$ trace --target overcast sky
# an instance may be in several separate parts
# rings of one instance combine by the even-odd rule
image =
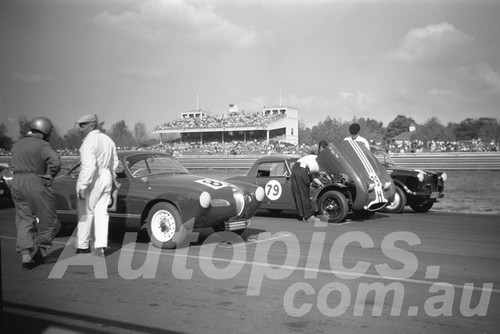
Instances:
[[[434,115],[445,124],[451,121],[458,122],[468,117],[497,117],[500,110],[500,1],[492,0],[379,0],[289,0],[194,1],[182,0],[99,0],[0,0],[0,122],[10,127],[23,115],[30,119],[36,116],[48,116],[64,134],[81,114],[96,113],[107,127],[124,119],[131,130],[137,121],[143,121],[150,132],[157,125],[179,118],[181,112],[198,108],[217,113],[227,112],[229,103],[238,105],[240,110],[257,111],[266,106],[285,105],[299,109],[299,119],[310,127],[329,116],[348,121],[355,116],[375,119],[387,124],[399,114],[411,117],[421,124]]]

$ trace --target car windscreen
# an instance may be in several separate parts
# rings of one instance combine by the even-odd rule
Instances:
[[[173,158],[167,155],[134,155],[132,156],[126,157],[125,161],[130,173],[133,177],[141,177],[162,174],[185,174],[189,172],[178,162]]]
[[[389,166],[393,165],[397,165],[395,163],[389,155],[389,154],[385,152],[380,150],[375,150],[377,151],[372,151],[373,155],[384,165],[389,165]]]

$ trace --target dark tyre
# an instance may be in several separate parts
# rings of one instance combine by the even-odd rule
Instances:
[[[326,192],[319,198],[318,205],[319,218],[323,221],[331,223],[338,223],[342,221],[346,218],[348,211],[348,203],[346,198],[341,192],[332,190]]]
[[[411,203],[410,206],[415,212],[420,213],[424,213],[430,210],[432,207],[434,203],[434,202],[430,201],[432,202],[425,202]]]
[[[395,193],[394,200],[383,208],[383,211],[389,213],[401,213],[405,207],[407,203],[407,198],[405,192],[400,187],[396,186],[395,189]]]
[[[158,203],[153,206],[148,215],[147,220],[147,229],[151,242],[156,247],[169,249],[174,248],[183,241],[186,236],[186,233],[182,233],[181,228],[182,222],[181,217],[177,209],[171,203]]]

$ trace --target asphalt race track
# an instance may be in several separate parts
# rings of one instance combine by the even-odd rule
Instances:
[[[300,222],[291,214],[275,215],[259,214],[241,238],[232,233],[212,234],[207,230],[196,230],[190,247],[176,250],[159,250],[151,247],[136,233],[114,233],[106,259],[74,253],[72,229],[68,228],[57,237],[52,252],[53,263],[41,265],[29,271],[21,271],[20,257],[15,251],[15,212],[11,205],[3,201],[0,208],[3,333],[55,333],[59,331],[71,333],[367,333],[500,333],[500,223],[498,215],[472,215],[437,213],[417,214],[408,212],[400,215],[376,214],[368,220],[350,220],[338,225],[316,226]]]

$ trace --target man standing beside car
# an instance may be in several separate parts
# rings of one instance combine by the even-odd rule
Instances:
[[[22,255],[22,269],[31,269],[44,262],[49,248],[52,246],[52,242],[60,228],[60,224],[57,216],[55,198],[52,186],[52,180],[59,172],[61,168],[61,161],[57,152],[53,150],[48,141],[54,125],[47,117],[36,117],[30,123],[30,130],[26,136],[15,144],[12,149],[12,169],[14,174],[11,186],[11,193],[16,209],[17,251]]]
[[[349,126],[349,130],[350,136],[344,139],[346,140],[351,139],[364,145],[369,151],[370,149],[370,145],[368,141],[363,137],[359,135],[359,134],[361,127],[358,123],[354,123]]]
[[[315,223],[320,220],[314,216],[314,212],[312,208],[310,197],[310,186],[312,182],[321,183],[318,179],[314,178],[313,174],[319,172],[320,168],[316,160],[317,155],[311,154],[311,150],[307,147],[302,149],[302,157],[298,159],[292,167],[291,180],[291,184],[292,192],[298,212],[303,221],[310,223]]]
[[[77,182],[76,187],[78,198],[78,210],[77,253],[90,253],[90,233],[94,223],[95,242],[94,245],[96,255],[104,257],[108,241],[108,237],[109,215],[107,210],[114,182],[116,168],[118,167],[118,160],[115,144],[112,139],[98,129],[98,118],[94,113],[80,117],[77,121],[81,133],[84,138],[80,151],[81,168]]]

